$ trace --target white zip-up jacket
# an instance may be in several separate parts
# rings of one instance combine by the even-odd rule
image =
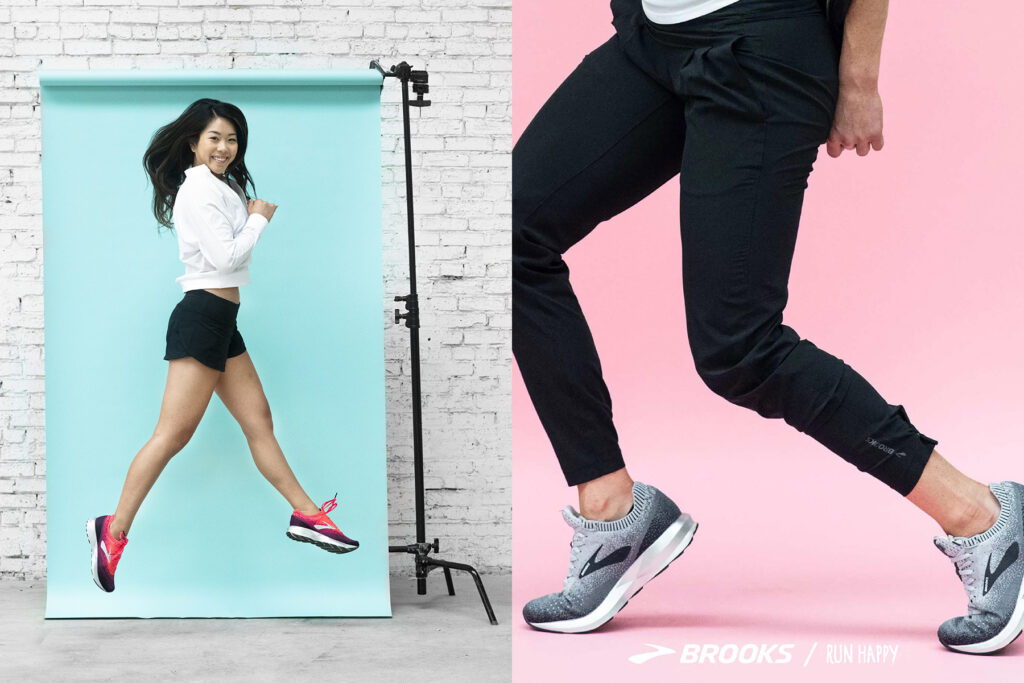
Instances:
[[[232,179],[230,185],[213,174],[207,165],[200,164],[185,170],[185,180],[179,187],[172,210],[172,219],[178,239],[180,259],[185,266],[185,274],[176,279],[185,292],[198,289],[233,287],[250,284],[248,271],[252,250],[269,221],[259,213],[250,214],[242,189]]]

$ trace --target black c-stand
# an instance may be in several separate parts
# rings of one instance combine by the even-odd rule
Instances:
[[[408,226],[410,294],[406,296],[396,296],[395,300],[405,302],[407,312],[403,314],[395,308],[395,323],[400,324],[403,318],[410,331],[415,484],[416,524],[416,544],[389,546],[389,551],[414,554],[417,594],[426,595],[426,580],[430,570],[443,568],[449,595],[455,595],[451,574],[452,569],[468,572],[474,580],[491,625],[498,623],[479,574],[472,566],[431,557],[430,552],[439,553],[439,542],[436,537],[431,544],[426,542],[424,494],[424,480],[420,381],[419,326],[419,312],[416,282],[412,176],[409,107],[429,107],[430,101],[422,98],[429,91],[427,71],[415,70],[404,61],[386,72],[377,61],[372,60],[369,67],[378,70],[385,77],[397,77],[402,83],[403,126],[405,150],[405,170]],[[417,96],[415,101],[409,101],[409,82]]]

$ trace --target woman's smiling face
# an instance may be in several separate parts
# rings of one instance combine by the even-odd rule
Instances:
[[[229,165],[234,161],[238,148],[238,138],[233,124],[225,119],[217,117],[213,119],[206,127],[200,135],[197,143],[190,145],[194,155],[193,165],[206,164],[213,173],[220,175],[226,172]]]

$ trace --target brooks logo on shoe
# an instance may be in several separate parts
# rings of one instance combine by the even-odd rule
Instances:
[[[108,564],[111,560],[111,559],[110,555],[105,545],[105,541],[101,541],[100,546],[100,548],[103,552],[107,559]]]
[[[625,546],[618,549],[608,555],[600,561],[596,559],[598,554],[603,547],[602,544],[594,553],[591,557],[584,565],[579,575],[580,580],[591,573],[603,568],[614,565],[624,560],[628,557],[631,547]]]
[[[992,555],[990,555],[986,568],[982,596],[986,595],[997,579],[1018,559],[1019,553],[1019,545],[1015,540],[1004,554],[995,571],[992,571],[991,563]]]
[[[329,529],[332,527],[329,525],[316,524],[315,523],[314,528],[319,530],[324,529]]]

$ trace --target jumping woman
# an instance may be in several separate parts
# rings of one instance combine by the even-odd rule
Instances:
[[[240,305],[239,287],[250,283],[248,268],[254,247],[278,206],[260,199],[250,199],[243,187],[253,182],[244,162],[248,132],[245,115],[232,104],[203,98],[190,105],[176,120],[156,131],[142,161],[154,188],[153,212],[159,224],[176,232],[185,274],[177,279],[185,294],[171,313],[167,329],[165,358],[170,365],[159,418],[153,434],[131,462],[115,513],[88,520],[87,531],[92,550],[93,581],[104,591],[113,592],[115,570],[127,541],[128,532],[142,502],[170,459],[190,441],[215,391],[244,432],[257,468],[294,509],[286,536],[297,541],[309,542],[331,552],[342,553],[357,549],[358,542],[347,537],[327,515],[337,506],[336,497],[317,507],[297,481],[273,433],[270,408],[257,373],[235,323]]]

